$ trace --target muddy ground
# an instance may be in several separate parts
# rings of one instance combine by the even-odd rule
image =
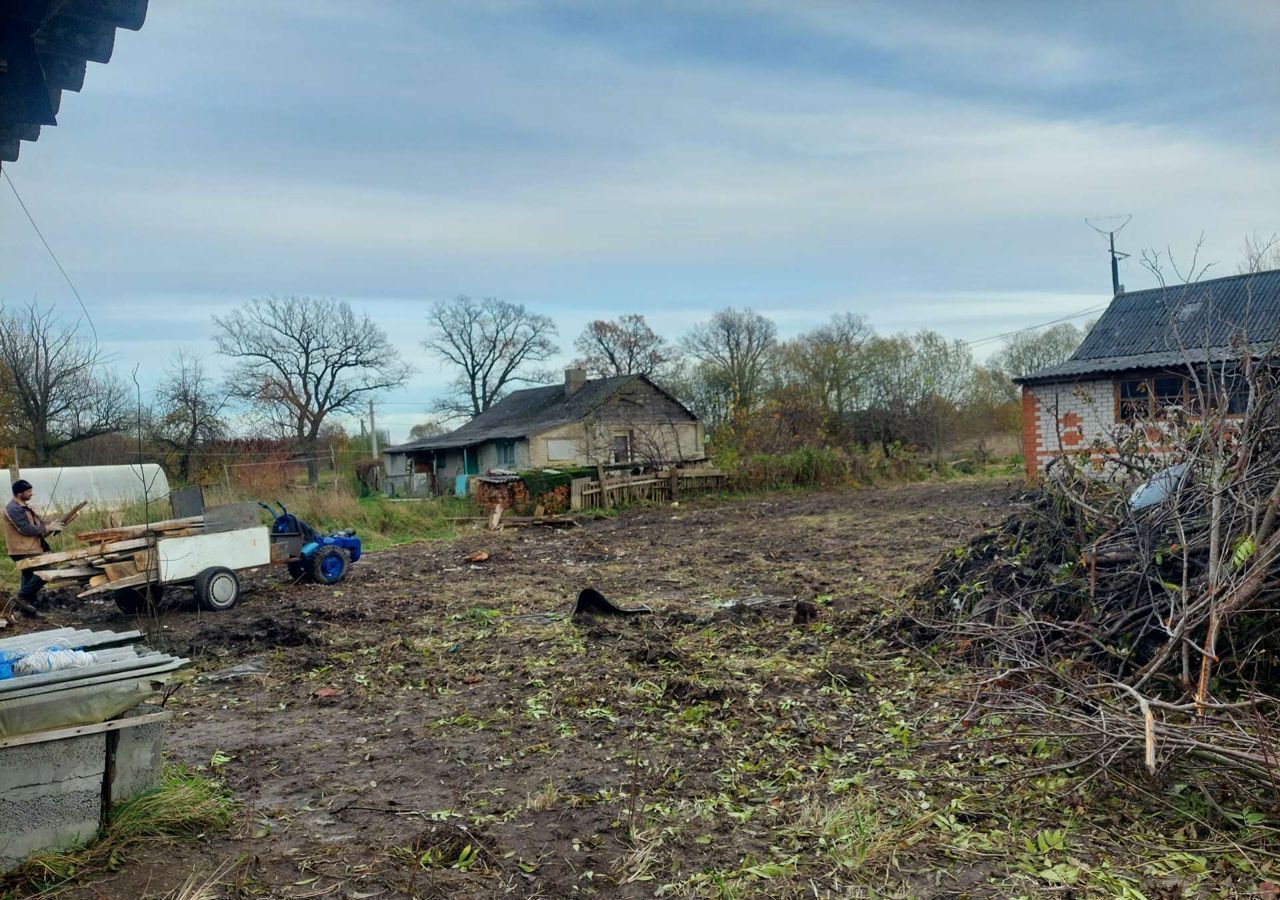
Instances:
[[[414,544],[368,555],[337,588],[285,583],[279,573],[251,577],[239,608],[217,615],[180,607],[147,624],[155,643],[193,658],[189,682],[170,699],[169,759],[222,780],[238,801],[235,833],[162,849],[65,894],[74,897],[166,896],[189,876],[226,866],[217,897],[588,897],[1103,896],[1181,896],[1204,879],[1149,860],[1168,858],[1178,818],[1147,829],[1149,813],[1095,779],[1078,789],[1065,774],[1010,784],[1016,770],[1041,762],[1046,750],[1007,745],[996,718],[957,734],[961,688],[936,662],[887,633],[884,616],[940,553],[1000,516],[1015,483],[989,480],[822,493],[799,493],[634,510],[562,531],[540,528],[464,533],[452,541]],[[647,604],[653,613],[575,623],[565,616],[579,590],[590,585],[624,605]],[[135,621],[102,603],[53,606],[51,623],[128,628]]]

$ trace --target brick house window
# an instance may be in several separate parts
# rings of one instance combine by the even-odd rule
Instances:
[[[1199,394],[1196,386],[1185,376],[1170,375],[1122,379],[1118,382],[1117,415],[1120,421],[1130,421],[1167,418],[1172,410],[1179,408],[1185,409],[1194,414],[1200,414]],[[1248,386],[1243,379],[1233,378],[1227,383],[1226,412],[1230,415],[1243,414],[1248,403]]]

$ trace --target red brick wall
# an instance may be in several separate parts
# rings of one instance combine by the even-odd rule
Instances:
[[[1038,476],[1039,457],[1043,448],[1040,438],[1038,421],[1040,408],[1040,402],[1029,386],[1023,384],[1021,397],[1022,415],[1022,448],[1024,463],[1028,481],[1034,481]]]

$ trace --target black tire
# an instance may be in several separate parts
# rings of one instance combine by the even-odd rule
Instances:
[[[212,567],[199,573],[194,582],[194,592],[199,605],[204,609],[211,611],[223,611],[231,609],[240,597],[240,583],[237,575],[231,569],[223,567]]]
[[[309,572],[308,567],[305,562],[300,560],[296,561],[292,561],[287,564],[287,570],[292,580],[297,581],[309,576]]]
[[[310,561],[309,574],[313,581],[320,584],[336,584],[344,579],[348,571],[350,563],[349,557],[346,551],[333,545],[319,548]]]
[[[118,608],[124,613],[130,615],[152,614],[159,605],[164,593],[164,586],[160,584],[154,584],[147,587],[131,587],[118,589],[113,592],[113,597]]]

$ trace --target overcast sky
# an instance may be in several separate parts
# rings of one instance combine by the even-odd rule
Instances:
[[[1104,241],[1083,223],[1087,215],[1133,213],[1120,245],[1135,255],[1121,272],[1129,290],[1152,284],[1135,256],[1152,245],[1186,257],[1203,231],[1211,275],[1235,271],[1244,235],[1280,231],[1280,2],[1029,3],[607,2],[555,3],[293,0],[154,0],[141,32],[119,32],[111,64],[90,66],[83,93],[64,95],[60,117],[7,171],[80,289],[98,331],[123,371],[138,363],[148,384],[179,345],[213,356],[211,316],[257,295],[291,293],[339,296],[376,318],[420,371],[411,384],[379,405],[397,440],[421,418],[444,378],[420,347],[427,303],[461,293],[519,301],[556,319],[565,352],[587,320],[636,311],[672,338],[723,305],[754,306],[793,335],[843,310],[861,313],[882,333],[927,327],[968,340],[1047,320],[1105,302],[1111,290]],[[0,297],[10,304],[36,298],[76,315],[76,303],[4,184],[0,186]]]

